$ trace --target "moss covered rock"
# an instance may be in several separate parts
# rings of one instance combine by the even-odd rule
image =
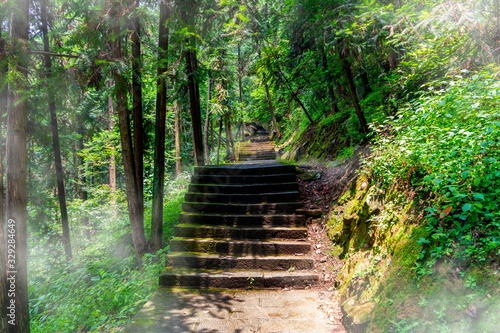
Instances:
[[[445,258],[438,261],[425,257],[425,247],[429,234],[422,213],[422,203],[415,197],[395,188],[383,191],[370,184],[366,177],[359,177],[339,200],[340,205],[329,216],[329,236],[341,254],[343,265],[337,277],[344,316],[344,326],[351,332],[498,332],[498,327],[493,323],[500,322],[499,301],[500,294],[498,266],[491,264],[480,269],[460,268],[452,261]]]

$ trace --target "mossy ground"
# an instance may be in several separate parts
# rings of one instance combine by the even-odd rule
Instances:
[[[424,244],[421,239],[426,239],[428,233],[422,211],[421,200],[418,196],[398,188],[383,191],[370,183],[368,176],[360,176],[338,201],[339,205],[328,218],[329,236],[336,245],[335,250],[343,259],[343,267],[338,275],[346,328],[353,332],[499,332],[496,323],[500,322],[499,277],[497,266],[489,265],[479,268],[459,268],[450,260],[443,258],[437,261],[430,258],[421,258]]]

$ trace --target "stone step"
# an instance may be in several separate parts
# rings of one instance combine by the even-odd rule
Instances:
[[[239,151],[240,154],[244,154],[261,153],[275,153],[274,147],[268,146],[270,147],[240,147],[238,151]]]
[[[299,227],[305,226],[306,220],[305,215],[283,214],[237,215],[231,214],[204,214],[183,212],[179,216],[179,223],[184,224],[218,225],[225,226],[230,226],[237,227],[235,226],[270,227],[274,226]]]
[[[303,204],[299,202],[257,204],[234,204],[210,203],[184,202],[182,205],[183,212],[198,213],[208,213],[231,214],[276,214],[293,212],[297,209],[301,208]]]
[[[233,289],[247,289],[251,288],[260,289],[269,289],[290,288],[301,289],[309,287],[317,283],[318,277],[316,274],[305,271],[233,271],[235,270],[227,271],[200,269],[177,269],[167,268],[160,274],[159,283],[161,286],[174,287],[180,287],[210,289],[214,288]]]
[[[247,194],[270,193],[285,192],[298,191],[299,187],[297,182],[288,182],[286,183],[274,183],[240,184],[192,184],[188,186],[188,191],[192,193],[215,193],[238,194]]]
[[[294,165],[288,165],[272,162],[257,162],[255,163],[245,163],[231,164],[212,166],[200,166],[195,168],[195,175],[259,175],[280,174],[284,174],[289,173],[294,174],[296,173],[296,169]]]
[[[259,152],[259,153],[239,154],[239,158],[237,158],[241,161],[246,161],[265,160],[275,160],[277,156],[275,153],[265,153]]]
[[[263,140],[265,141],[251,142],[253,141],[247,142],[240,142],[237,144],[242,145],[257,145],[264,144],[275,145],[275,141],[267,140]]]
[[[252,148],[269,147],[275,147],[275,145],[276,145],[274,141],[261,141],[259,142],[239,142],[238,145],[239,148],[254,147]]]
[[[240,151],[239,153],[239,157],[245,157],[243,156],[249,157],[253,157],[256,159],[258,159],[260,157],[276,157],[276,153],[273,151],[263,151],[261,150],[257,151],[253,151],[250,150],[246,151]]]
[[[166,257],[167,267],[186,268],[232,269],[241,270],[306,270],[313,268],[313,259],[307,255],[285,255],[273,256],[237,255],[227,255],[211,254],[195,252],[170,252]]]
[[[184,238],[178,237],[173,239],[170,244],[170,250],[173,252],[197,252],[217,254],[238,255],[276,255],[287,254],[291,255],[300,254],[307,254],[310,250],[310,244],[305,241],[291,241],[269,240],[236,240],[226,239],[204,238]]]
[[[273,145],[269,145],[257,144],[253,146],[240,146],[238,149],[239,152],[246,152],[244,153],[253,152],[275,152],[275,146]]]
[[[215,184],[219,185],[242,184],[274,183],[286,183],[295,182],[297,178],[295,173],[288,173],[286,174],[255,175],[228,175],[224,174],[220,175],[194,175],[191,179],[191,183],[196,184]]]
[[[252,152],[275,152],[274,145],[264,145],[260,144],[257,146],[258,145],[252,146],[240,146],[238,150],[241,154],[241,152],[247,153]]]
[[[244,240],[247,239],[284,239],[288,240],[297,239],[297,240],[306,238],[307,233],[307,227],[278,227],[274,226],[270,227],[254,226],[238,226],[230,227],[223,225],[205,225],[197,224],[179,223],[174,228],[174,237],[196,237],[219,238],[227,238]]]
[[[289,192],[268,193],[254,194],[237,194],[215,193],[185,193],[185,202],[209,203],[207,202],[216,203],[238,203],[242,204],[269,203],[290,202],[297,201],[300,195],[298,191],[293,191]]]

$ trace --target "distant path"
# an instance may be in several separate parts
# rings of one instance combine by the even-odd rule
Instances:
[[[236,156],[238,161],[272,160],[276,160],[277,156],[275,142],[270,140],[269,132],[265,128],[258,124],[254,123],[250,123],[245,126],[251,130],[252,134],[245,135],[242,141],[237,143],[237,152]]]

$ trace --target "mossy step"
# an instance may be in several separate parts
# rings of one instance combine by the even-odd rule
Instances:
[[[252,152],[275,152],[274,146],[240,146],[238,149],[239,152],[247,152],[245,153]]]
[[[297,201],[299,198],[299,191],[291,191],[287,192],[271,193],[249,194],[238,194],[216,193],[185,193],[185,202],[226,203],[244,203],[248,204],[263,203],[271,203],[288,202]]]
[[[276,156],[272,156],[265,157],[261,156],[255,157],[249,156],[246,156],[239,158],[239,161],[245,162],[246,161],[265,160],[275,160],[276,158]]]
[[[220,175],[194,175],[191,179],[191,183],[196,184],[211,184],[224,185],[239,184],[278,183],[284,183],[295,182],[297,178],[296,173],[288,173],[286,174],[255,175],[228,175],[224,174]]]
[[[301,289],[308,288],[312,285],[316,284],[318,280],[317,274],[305,271],[256,271],[234,270],[227,271],[202,269],[183,269],[167,268],[160,273],[159,282],[160,286],[173,287],[200,288],[206,289],[211,288],[236,289],[275,289],[288,288]]]
[[[275,160],[277,156],[275,153],[269,154],[271,153],[252,153],[250,154],[239,154],[238,160],[239,159],[240,161],[259,160]]]
[[[194,183],[208,184],[212,183],[219,184],[229,184],[233,183],[238,184],[243,183],[243,184],[247,183],[251,184],[258,183],[267,183],[292,182],[297,180],[297,175],[294,171],[293,173],[284,173],[261,175],[229,175],[225,174],[205,175],[196,175],[192,176],[191,181]]]
[[[262,163],[238,163],[221,165],[211,166],[200,166],[195,168],[194,173],[197,175],[220,175],[224,174],[229,175],[266,175],[273,174],[296,173],[296,168],[292,165],[288,165],[275,162]]]
[[[167,255],[166,267],[174,267],[197,268],[222,269],[264,270],[307,270],[313,268],[313,259],[307,255],[277,255],[267,256],[245,255],[223,255],[194,252],[172,252]]]
[[[205,225],[199,224],[179,223],[174,228],[174,237],[200,237],[219,238],[244,239],[302,239],[306,237],[307,233],[307,228],[303,227],[278,227],[274,226],[270,227],[256,226],[238,226],[230,227],[222,225]]]
[[[261,141],[257,142],[240,142],[237,144],[241,146],[254,145],[262,145],[266,144],[271,145],[275,145],[275,141]]]
[[[240,146],[238,150],[240,153],[243,152],[247,153],[254,152],[275,152],[274,146],[245,146],[241,147]]]
[[[245,255],[280,255],[285,254],[294,255],[299,253],[304,254],[310,252],[310,243],[303,241],[288,241],[266,240],[235,240],[225,239],[203,238],[181,238],[177,237],[171,240],[170,249],[173,252],[199,252],[216,254]]]
[[[261,154],[259,153],[266,154],[275,154],[275,150],[273,149],[264,149],[248,148],[244,148],[239,150],[239,154]]]
[[[234,204],[210,203],[184,202],[182,205],[183,212],[198,213],[210,213],[233,214],[268,214],[291,213],[303,206],[302,202],[297,202],[254,204]]]
[[[257,226],[261,227],[266,226],[278,226],[297,227],[304,226],[307,218],[303,215],[285,214],[262,214],[250,215],[220,214],[214,214],[190,213],[184,212],[179,215],[179,223],[184,224],[220,225],[229,226]]]
[[[238,194],[249,194],[272,193],[283,192],[298,191],[299,187],[297,182],[287,182],[287,183],[249,184],[233,184],[229,185],[225,184],[192,184],[188,186],[188,191],[192,193],[215,193]]]
[[[268,148],[272,148],[276,146],[274,142],[267,141],[263,141],[261,142],[243,142],[238,144],[238,148],[259,148],[263,147]]]

